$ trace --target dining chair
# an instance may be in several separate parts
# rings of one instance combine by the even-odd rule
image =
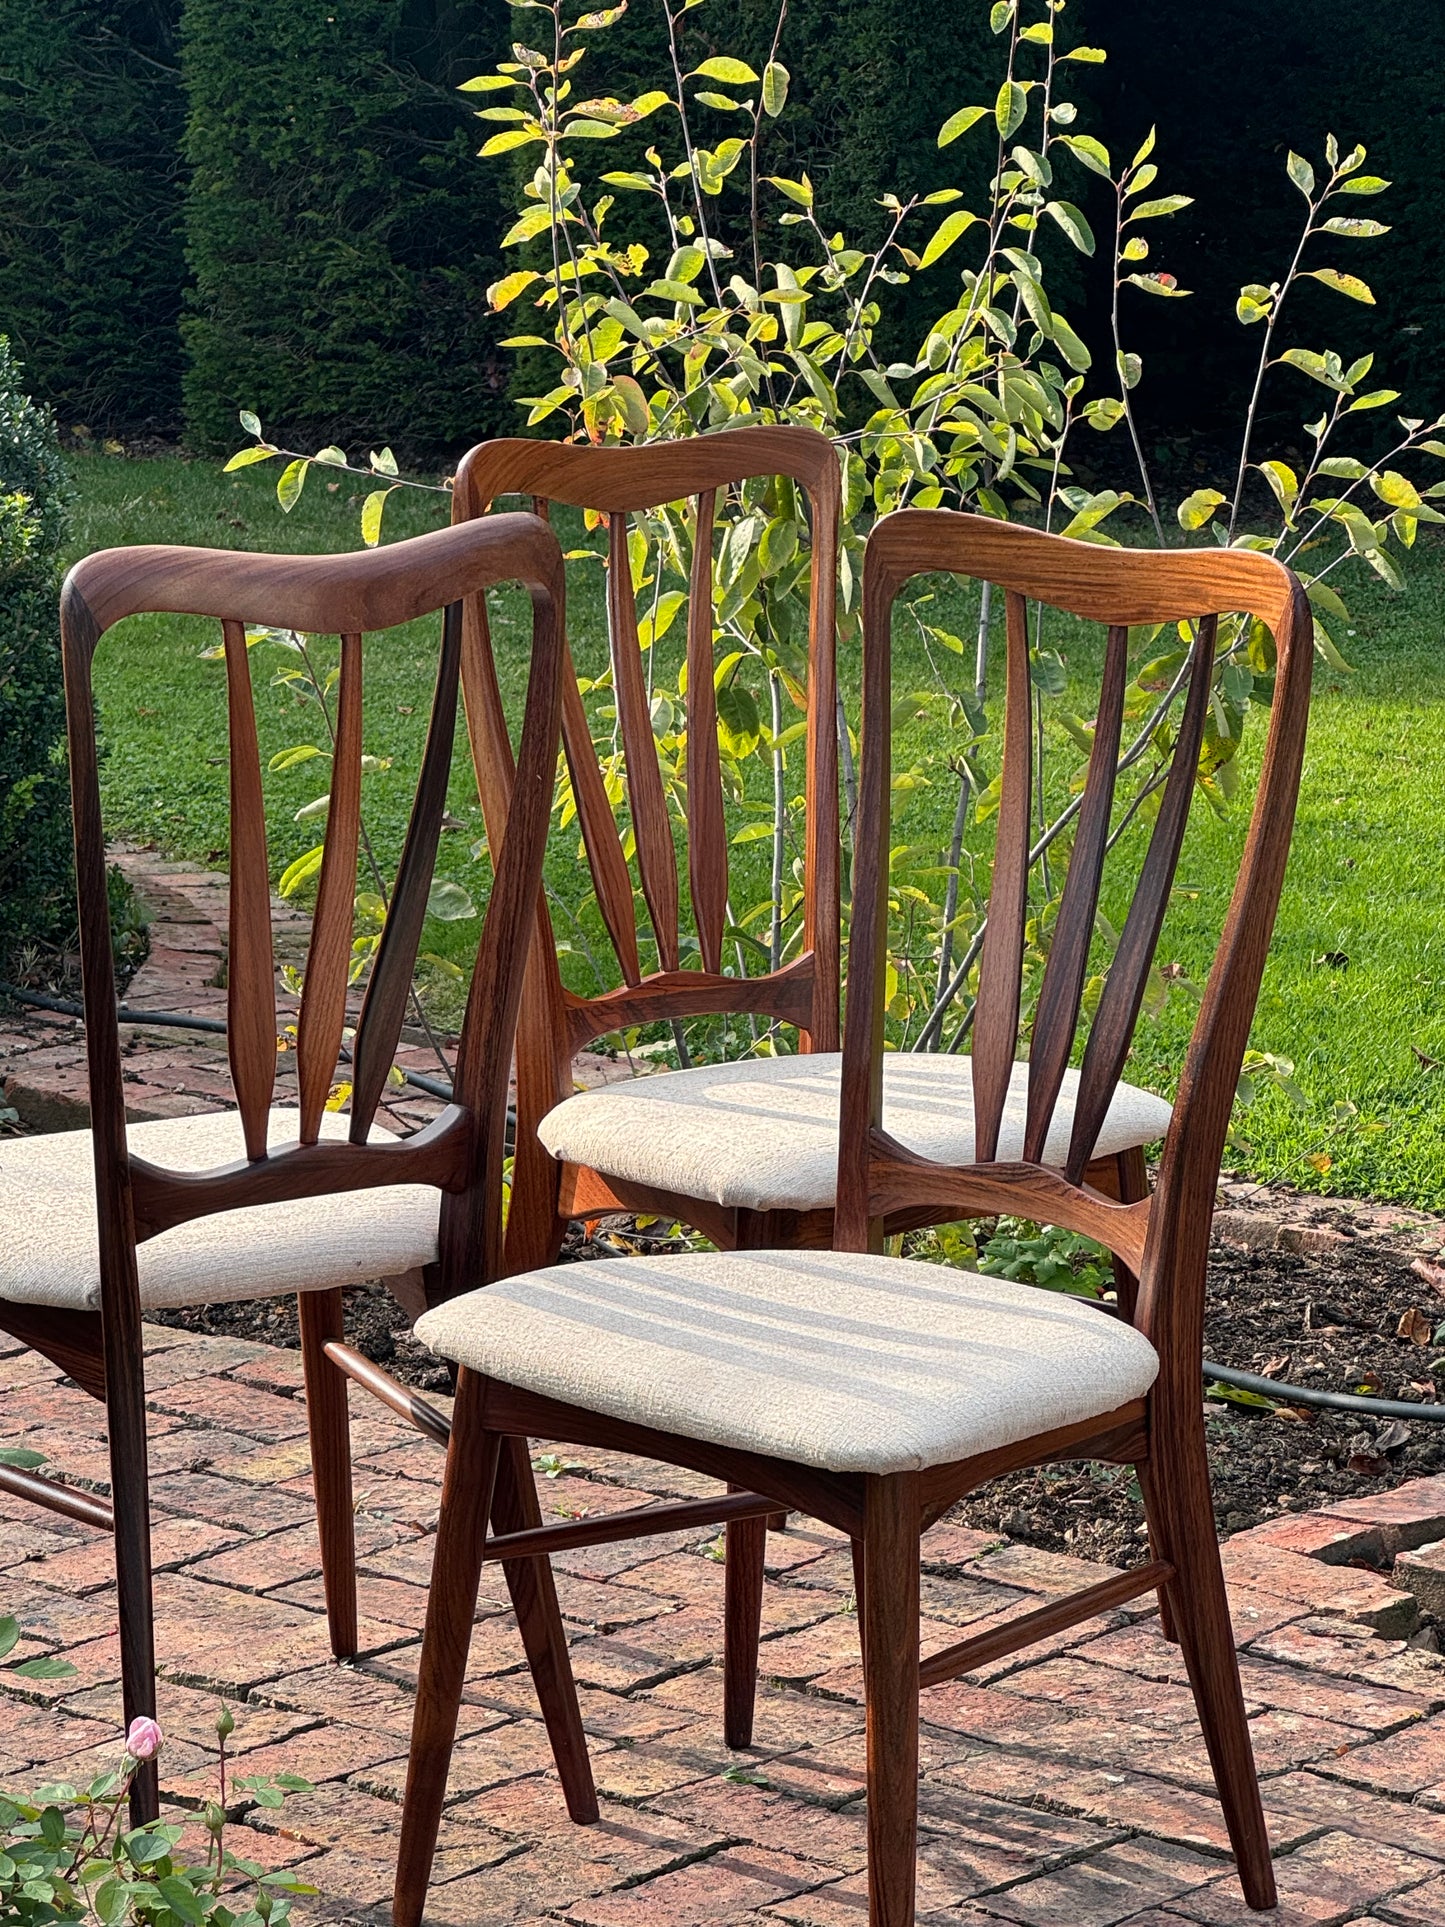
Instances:
[[[1194,1696],[1247,1904],[1272,1907],[1275,1886],[1216,1542],[1202,1420],[1201,1373],[1205,1262],[1219,1163],[1284,875],[1303,754],[1313,651],[1308,605],[1298,579],[1270,557],[1239,551],[1134,552],[1096,547],[952,511],[899,511],[870,535],[864,571],[864,709],[833,1251],[744,1251],[630,1258],[516,1274],[427,1312],[417,1334],[459,1373],[421,1664],[394,1903],[395,1927],[417,1927],[442,1810],[482,1562],[517,1551],[516,1539],[487,1539],[488,1498],[506,1438],[519,1432],[671,1462],[738,1487],[737,1505],[780,1500],[827,1521],[855,1541],[867,1729],[869,1916],[872,1927],[907,1927],[915,1904],[919,1694],[1150,1591],[1166,1602]],[[891,617],[902,584],[938,570],[979,577],[1005,590],[1008,622],[1003,770],[994,869],[973,1039],[976,1153],[963,1165],[914,1152],[889,1131],[883,1091],[889,826]],[[1260,777],[1232,895],[1198,1010],[1152,1196],[1121,1201],[1088,1183],[1091,1153],[1125,1060],[1174,878],[1209,712],[1220,612],[1243,612],[1272,631],[1278,660]],[[920,1535],[982,1481],[1021,1467],[1082,1458],[1135,1467],[1145,1496],[1150,1555],[1139,1565],[926,1656],[920,1655]],[[1004,1148],[1003,1127],[1016,1049],[1029,888],[1031,750],[1028,599],[1107,626],[1102,684],[1078,827],[1039,1000],[1021,1147]],[[1049,1157],[1050,1122],[1076,1041],[1115,799],[1130,625],[1193,625],[1173,760],[1083,1051],[1064,1156]],[[1137,1278],[1137,1293],[1116,1312],[1028,1285],[880,1254],[890,1216],[924,1209],[941,1217],[1009,1211],[1055,1223],[1104,1243]],[[584,1522],[527,1535],[526,1550],[580,1543]],[[633,1514],[630,1532],[673,1529],[677,1506]]]
[[[840,866],[836,638],[840,471],[836,449],[809,427],[755,426],[640,448],[592,448],[510,438],[477,445],[458,466],[453,517],[482,516],[500,496],[528,495],[540,512],[554,502],[601,513],[607,527],[607,636],[625,780],[626,822],[619,828],[574,674],[566,674],[562,731],[591,882],[612,949],[619,985],[584,997],[563,986],[548,905],[543,901],[518,1037],[516,1157],[506,1251],[510,1270],[555,1261],[568,1220],[621,1211],[681,1220],[724,1249],[830,1245],[838,1155]],[[742,976],[749,950],[729,941],[731,878],[714,685],[717,609],[730,588],[728,548],[715,537],[724,492],[783,476],[804,492],[810,525],[808,670],[802,925],[797,953],[779,969]],[[650,714],[628,550],[629,518],[690,499],[684,821],[672,821]],[[748,1015],[796,1025],[797,1048],[640,1077],[574,1094],[571,1068],[576,1051],[617,1028],[712,1014]],[[883,1066],[887,1127],[912,1149],[948,1162],[974,1157],[973,1070],[967,1055],[891,1053]],[[727,1526],[725,1739],[735,1748],[750,1744],[767,1529],[787,1522],[777,1515]],[[1170,1105],[1156,1094],[1120,1082],[1095,1133],[1088,1181],[1127,1201],[1147,1195],[1144,1147],[1167,1131]],[[486,768],[507,757],[507,724],[482,606],[469,613],[467,713],[487,810]],[[1029,1066],[1014,1065],[1000,1129],[1000,1156],[1023,1151]],[[1045,1156],[1059,1162],[1066,1152],[1078,1073],[1065,1069]],[[926,1207],[889,1213],[890,1235],[933,1222]],[[686,870],[697,967],[682,968],[688,919],[678,873]],[[646,909],[656,968],[638,931],[637,899]]]
[[[356,1376],[444,1439],[445,1421],[343,1344],[343,1287],[422,1270],[429,1299],[457,1292],[500,1268],[500,1248],[487,1245],[480,1199],[500,1171],[509,1057],[494,1041],[513,1024],[541,872],[557,754],[564,585],[556,536],[533,515],[510,515],[443,530],[366,553],[302,558],[155,546],[96,552],[70,571],[62,593],[62,630],[92,1128],[4,1141],[0,1154],[0,1328],[50,1358],[105,1407],[112,1485],[106,1500],[33,1472],[0,1466],[0,1488],[114,1533],[125,1720],[156,1711],[142,1319],[148,1310],[297,1292],[310,1440],[331,1647],[339,1658],[358,1650],[347,1375]],[[230,892],[227,1038],[237,1109],[127,1125],[91,683],[94,651],[107,629],[140,612],[179,612],[221,620],[229,724]],[[463,1026],[451,1104],[422,1130],[402,1140],[375,1124],[410,992],[450,775],[462,650],[461,606],[492,583],[524,582],[533,602],[532,658],[519,753]],[[333,770],[318,891],[296,1027],[294,1101],[277,1104],[277,1011],[265,816],[246,624],[340,637]],[[444,609],[435,693],[418,783],[386,923],[350,1045],[350,1116],[328,1107],[343,1046],[357,876],[363,731],[363,658],[388,639],[369,635]],[[583,1819],[596,1810],[549,1566],[538,1558],[510,1567],[518,1616],[575,1810]],[[514,1527],[540,1521],[524,1441],[512,1442],[499,1517]],[[156,1816],[156,1768],[143,1763],[131,1784],[135,1823]]]

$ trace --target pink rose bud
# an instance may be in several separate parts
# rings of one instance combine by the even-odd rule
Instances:
[[[163,1741],[162,1730],[152,1718],[138,1715],[131,1723],[126,1740],[126,1753],[136,1761],[148,1761],[156,1755]]]

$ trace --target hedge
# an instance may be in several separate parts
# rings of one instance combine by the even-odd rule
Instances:
[[[416,457],[457,448],[510,422],[496,321],[485,305],[485,287],[496,277],[499,200],[488,170],[475,160],[476,124],[456,84],[481,68],[512,17],[501,0],[455,9],[440,0],[333,0],[332,11],[287,0],[186,0],[182,58],[190,103],[185,149],[193,170],[186,225],[193,284],[182,329],[188,355],[185,390],[189,438],[204,449],[236,445],[238,408],[252,408],[273,432],[302,444],[370,439]]]
[[[58,634],[59,553],[67,528],[68,489],[52,417],[22,392],[20,372],[5,337],[0,334],[0,969],[8,970],[22,945],[61,943],[75,927],[71,823],[64,745],[65,714]]]
[[[3,0],[0,9],[0,318],[37,392],[61,409],[68,422],[85,422],[97,431],[174,431],[179,421],[181,354],[178,326],[184,271],[181,230],[184,171],[179,151],[184,109],[174,42],[179,0]]]

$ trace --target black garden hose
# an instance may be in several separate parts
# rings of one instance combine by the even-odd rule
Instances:
[[[1318,1407],[1373,1417],[1406,1420],[1423,1419],[1433,1422],[1445,1422],[1445,1405],[1406,1402],[1290,1385],[1257,1375],[1222,1366],[1207,1360],[1202,1364],[1205,1379],[1287,1404]]]
[[[224,1036],[227,1028],[225,1020],[165,1011],[139,1010],[121,1003],[116,1010],[120,1023],[194,1030]],[[78,1018],[84,1015],[83,1006],[72,1000],[57,998],[0,982],[0,993],[24,1005]],[[451,1083],[404,1069],[401,1074],[406,1084],[444,1102],[450,1102],[454,1096]],[[342,1053],[349,1062],[349,1053]]]

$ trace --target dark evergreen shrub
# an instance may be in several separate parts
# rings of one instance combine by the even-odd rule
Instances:
[[[484,289],[498,275],[499,196],[491,172],[474,158],[479,141],[469,99],[454,90],[503,46],[510,11],[498,0],[462,9],[437,0],[339,0],[328,10],[287,0],[186,0],[183,61],[190,104],[186,154],[194,171],[187,218],[194,287],[183,326],[189,357],[185,388],[190,438],[208,449],[235,445],[238,407],[253,408],[273,435],[296,443],[386,441],[414,457],[452,451],[510,422],[497,322],[488,309]]]
[[[0,5],[0,322],[24,364],[32,393],[59,408],[65,421],[120,435],[174,430],[179,424],[181,357],[178,323],[185,270],[181,240],[183,99],[174,45],[181,0],[4,0]]]
[[[64,705],[58,631],[59,554],[67,524],[68,486],[51,414],[22,392],[20,371],[5,337],[0,335],[0,970],[8,971],[22,946],[63,941],[75,923],[71,824],[64,747]]]

